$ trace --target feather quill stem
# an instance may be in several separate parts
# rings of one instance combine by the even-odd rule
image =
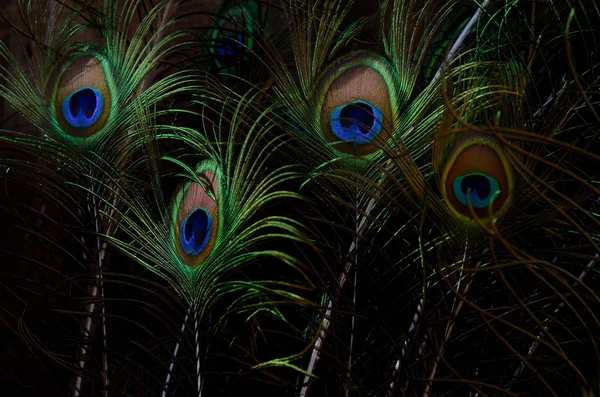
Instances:
[[[436,81],[445,65],[453,60],[483,10],[489,4],[489,0],[485,0],[481,6],[475,13],[453,45],[446,58],[436,73],[430,84]],[[307,368],[307,373],[312,374],[319,356],[318,350],[321,346],[330,323],[330,318],[332,307],[332,303],[329,299],[324,319],[322,319],[321,330],[312,352],[311,359]],[[360,238],[366,229],[365,224],[368,217],[374,206],[377,196],[373,196],[370,200],[364,213],[361,218],[357,233],[357,239]],[[346,280],[346,276],[351,268],[352,263],[349,259],[346,264],[344,271],[340,277],[339,288],[343,288]],[[305,397],[307,392],[308,387],[307,383],[310,379],[307,374],[304,379],[305,384],[302,388],[299,397]],[[349,250],[348,257],[351,257],[357,247],[353,240]],[[382,173],[378,186],[382,183],[386,173]],[[391,164],[391,160],[386,161],[386,170]]]
[[[331,297],[328,301],[327,308],[321,324],[319,335],[312,350],[310,362],[306,370],[307,374],[304,378],[304,384],[300,392],[299,397],[305,397],[307,394],[310,378],[309,374],[313,373],[320,354],[320,349],[329,327],[333,304]],[[339,291],[343,288],[347,279],[347,276],[352,267],[358,246],[358,240],[365,231],[367,226],[366,221],[375,204],[378,195],[374,195],[369,201],[365,213],[360,218],[357,229],[357,236],[352,242],[349,250],[348,257],[344,270],[340,276],[338,282]],[[379,184],[381,184],[385,175],[383,172]],[[389,159],[386,164],[388,168],[391,164],[391,162]]]
[[[447,324],[444,338],[440,347],[429,376],[428,381],[423,394],[423,397],[428,397],[430,392],[431,384],[437,370],[439,361],[444,351],[444,345],[450,337],[455,324],[455,320],[463,305],[464,301],[462,298],[457,304],[457,296],[454,297],[452,315]],[[464,268],[467,258],[468,238],[466,239],[461,268],[456,288],[457,292],[459,290]],[[465,287],[465,288],[461,294],[464,297],[468,292],[472,283],[472,277]],[[476,268],[480,266],[481,262],[477,262]]]
[[[436,72],[430,84],[436,81],[439,77],[444,67],[454,59],[461,47],[464,41],[471,32],[473,26],[483,11],[489,5],[489,0],[485,0],[471,18],[451,48],[446,57]],[[417,307],[417,310],[409,327],[408,334],[414,329],[418,320],[422,313],[423,307],[423,300],[422,297]],[[401,360],[398,360],[395,364],[393,373],[396,374],[400,369],[400,364]],[[407,339],[402,350],[402,358],[406,354],[406,350],[404,347],[408,345],[411,339]],[[393,380],[391,381],[389,391],[393,389],[395,384]],[[427,390],[429,388],[428,384]],[[437,366],[437,359],[436,364]]]
[[[101,311],[102,335],[104,351],[102,353],[103,368],[102,368],[104,383],[103,397],[108,397],[108,387],[109,383],[108,372],[108,359],[106,354],[107,342],[106,315],[103,302],[104,296],[104,289],[102,271],[102,265],[106,251],[106,247],[105,243],[101,245],[99,237],[96,238],[98,254],[98,259],[96,279],[97,285],[88,287],[88,292],[90,296],[94,301],[86,305],[86,310],[90,315],[96,311],[96,304],[95,300],[99,295],[102,301],[100,304]],[[79,348],[78,355],[77,365],[79,372],[74,376],[73,383],[73,397],[79,397],[83,386],[83,378],[81,372],[85,370],[86,358],[91,352],[91,348],[88,344],[84,344]],[[91,316],[89,316],[83,321],[81,332],[85,340],[89,339],[94,334],[96,329]],[[94,196],[93,199],[93,212],[95,220],[95,229],[97,235],[99,231],[98,212]],[[84,261],[88,255],[84,253]],[[85,245],[85,240],[82,236],[82,241]]]
[[[168,387],[174,367],[180,345],[180,339],[176,343],[176,344],[172,354],[172,358],[170,363],[169,368],[164,384],[163,391],[161,397],[167,397],[167,391]],[[181,338],[186,328],[186,324],[188,320],[191,308],[189,308],[186,313],[185,317],[181,326],[180,332]]]

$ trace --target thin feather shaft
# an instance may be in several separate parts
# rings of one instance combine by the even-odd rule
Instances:
[[[462,45],[467,37],[470,33],[474,25],[477,21],[484,9],[486,8],[490,1],[486,0],[483,3],[474,14],[465,27],[456,41],[451,48],[446,58],[442,63],[438,69],[432,80],[433,81],[437,80],[442,71],[445,66],[453,60],[460,50]]]
[[[168,387],[175,364],[175,363],[180,346],[180,339],[178,339],[176,343],[172,354],[171,355],[171,360],[166,378],[164,384],[163,391],[160,397],[166,397],[167,395]],[[182,337],[185,331],[190,312],[191,309],[188,309],[185,316],[183,321],[179,332],[180,334],[180,338]]]

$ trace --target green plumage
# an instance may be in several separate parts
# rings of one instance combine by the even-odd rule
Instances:
[[[599,45],[600,14],[598,1],[486,1],[384,0],[376,3],[360,0],[225,1],[221,2],[112,0],[96,1],[16,0],[0,12],[8,30],[0,32],[0,231],[0,335],[2,351],[0,383],[9,395],[36,395],[285,396],[537,396],[600,395],[597,255],[600,249],[598,211]]]

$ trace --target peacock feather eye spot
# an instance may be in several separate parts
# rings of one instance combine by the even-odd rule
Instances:
[[[224,56],[232,56],[238,54],[242,50],[243,36],[240,34],[232,34],[225,37],[221,40],[217,42],[216,46],[218,54]]]
[[[351,104],[343,107],[340,113],[342,127],[347,130],[354,130],[363,134],[367,135],[375,123],[374,113],[372,107],[364,103],[358,102],[360,103]]]
[[[103,135],[115,129],[106,128],[111,125],[116,111],[113,101],[115,92],[113,92],[114,84],[111,71],[111,66],[103,56],[90,54],[81,54],[73,57],[60,68],[56,84],[53,91],[52,107],[61,135],[68,139],[85,139]]]
[[[91,87],[83,87],[70,94],[63,102],[63,115],[68,124],[73,127],[80,128],[90,127],[97,121],[102,113],[104,102],[102,95],[99,91]]]
[[[472,175],[468,175],[462,178],[461,187],[462,191],[468,194],[470,190],[474,191],[480,199],[485,199],[489,196],[491,188],[489,179],[487,176],[479,174],[474,174]]]
[[[512,170],[501,148],[493,140],[481,138],[477,135],[473,136],[467,135],[456,146],[447,159],[446,167],[441,176],[442,196],[451,209],[456,213],[469,218],[475,217],[486,218],[493,214],[498,214],[510,204],[514,186]]]
[[[499,184],[495,179],[487,175],[479,173],[461,175],[453,180],[453,191],[456,198],[461,204],[468,207],[470,205],[474,208],[479,209],[486,208],[493,203],[498,196],[500,191]]]
[[[179,187],[173,203],[170,234],[172,239],[171,243],[177,255],[180,265],[193,269],[198,267],[211,257],[213,250],[218,243],[221,221],[221,203],[220,196],[222,189],[220,182],[220,169],[215,162],[207,160],[197,165],[196,174],[199,179],[198,181],[189,181]]]
[[[391,109],[398,109],[399,105],[397,91],[397,77],[391,64],[384,58],[368,51],[357,51],[336,60],[322,76],[320,85],[315,97],[315,108],[318,118],[318,133],[333,150],[352,156],[369,156],[381,150],[393,135],[397,113]]]
[[[382,128],[383,117],[380,109],[376,106],[363,101],[355,101],[336,108],[331,114],[330,119],[331,128],[334,134],[341,140],[358,144],[365,144],[373,140],[380,132]]]
[[[211,236],[212,228],[212,219],[209,213],[203,207],[197,207],[184,219],[181,225],[180,237],[181,247],[186,254],[193,255],[197,255],[201,253],[208,243]]]

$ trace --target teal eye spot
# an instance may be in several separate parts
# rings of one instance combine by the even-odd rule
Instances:
[[[493,203],[500,193],[499,183],[493,178],[481,173],[474,173],[460,176],[454,179],[452,186],[453,186],[453,192],[457,200],[462,204],[468,207],[470,205],[476,209],[488,208],[492,202]]]
[[[366,144],[370,142],[380,133],[382,128],[383,116],[380,110],[375,106],[369,103],[362,101],[355,101],[336,108],[330,115],[330,125],[334,134],[343,141],[359,144]]]
[[[193,255],[199,255],[209,242],[212,230],[212,219],[208,212],[203,207],[198,207],[185,218],[181,225],[180,238],[181,247],[186,254]]]
[[[62,109],[64,117],[68,124],[77,128],[83,128],[92,126],[99,118],[103,110],[104,102],[102,94],[97,90],[91,87],[83,87],[70,94],[63,102]]]

